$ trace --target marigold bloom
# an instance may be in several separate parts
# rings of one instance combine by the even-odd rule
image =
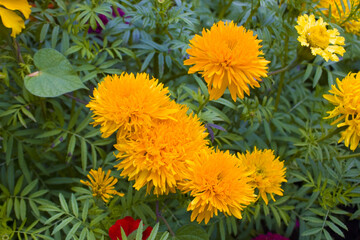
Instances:
[[[13,29],[12,30],[11,36],[15,38],[17,34],[21,33],[21,29],[25,28],[25,24],[23,18],[21,17],[13,11],[10,10],[17,10],[21,12],[25,17],[27,19],[29,18],[31,11],[31,5],[27,3],[29,2],[26,0],[0,0],[0,15],[2,22],[3,23],[5,27]]]
[[[91,182],[87,181],[80,180],[80,182],[92,188],[93,196],[97,196],[102,198],[104,202],[108,202],[108,198],[109,199],[113,197],[112,195],[118,195],[122,197],[125,194],[121,193],[120,193],[115,190],[114,191],[114,186],[118,181],[119,180],[113,177],[110,177],[111,170],[108,170],[106,176],[101,167],[97,170],[90,169],[90,175],[88,174],[87,176],[90,181]]]
[[[360,4],[360,0],[350,0],[350,5],[349,5],[347,0],[343,0],[341,4],[341,0],[320,0],[318,7],[321,9],[324,15],[330,15],[329,11],[331,7],[331,21],[341,25],[343,27],[344,27],[347,32],[355,34],[360,35],[360,21],[357,19],[352,19],[348,20],[349,17],[352,12],[356,6]],[[353,15],[354,18],[357,15]]]
[[[259,50],[262,46],[258,44],[262,41],[258,40],[256,35],[254,36],[252,31],[248,30],[241,26],[237,26],[232,22],[227,24],[221,21],[212,26],[210,30],[203,29],[202,36],[196,35],[190,42],[190,48],[186,52],[191,56],[184,61],[184,65],[194,65],[189,70],[189,74],[197,72],[201,73],[208,85],[208,89],[210,94],[210,99],[217,99],[221,97],[228,86],[232,98],[235,102],[237,97],[244,98],[244,91],[248,96],[250,93],[249,87],[260,87],[258,80],[261,81],[261,77],[267,77],[267,65],[269,62],[259,55],[263,55],[263,52]]]
[[[228,152],[216,151],[207,149],[200,152],[196,160],[190,165],[189,170],[185,176],[183,181],[180,185],[180,189],[185,193],[190,192],[190,195],[194,197],[186,210],[192,211],[191,217],[191,221],[197,220],[200,224],[204,219],[206,225],[214,214],[218,216],[218,212],[222,212],[226,215],[232,215],[240,219],[242,218],[241,211],[248,205],[255,200],[254,189],[249,183],[251,180],[249,177],[250,172],[246,171],[244,167],[240,166],[237,158]]]
[[[121,160],[116,166],[118,170],[122,169],[121,176],[127,176],[130,180],[135,180],[134,188],[138,190],[146,185],[148,194],[154,186],[153,193],[157,195],[167,194],[175,191],[178,181],[182,180],[183,173],[187,168],[187,162],[192,160],[199,150],[206,147],[207,142],[205,128],[196,116],[192,115],[188,116],[186,113],[189,108],[177,104],[173,102],[172,104],[177,105],[179,111],[172,115],[177,120],[154,120],[152,126],[148,128],[144,128],[128,137],[124,138],[118,137],[118,142],[114,147],[120,152],[116,157]]]
[[[267,194],[270,194],[271,198],[275,201],[273,194],[276,194],[282,196],[284,191],[281,188],[281,182],[287,182],[285,175],[286,168],[284,167],[284,163],[279,161],[279,157],[275,158],[273,151],[268,149],[262,150],[257,150],[256,146],[251,154],[248,150],[246,154],[242,154],[238,153],[238,157],[242,165],[246,166],[248,170],[252,172],[251,178],[253,186],[257,188],[262,199],[268,204]]]
[[[147,73],[140,73],[135,76],[131,74],[124,73],[119,75],[106,76],[102,82],[98,84],[98,88],[94,90],[92,99],[87,106],[93,112],[94,126],[101,125],[100,131],[102,132],[102,137],[106,138],[120,128],[122,132],[136,132],[141,126],[152,126],[152,119],[169,119],[171,114],[178,110],[170,107],[170,101],[167,88],[163,88],[163,84],[158,84],[158,80],[154,78],[150,79]]]
[[[344,45],[345,40],[344,37],[339,36],[340,34],[336,28],[329,30],[325,27],[328,25],[320,16],[319,20],[315,20],[315,16],[313,15],[308,16],[306,13],[298,18],[296,29],[299,35],[298,40],[302,46],[310,47],[311,52],[314,56],[319,55],[323,57],[326,61],[330,60],[335,61],[339,61],[337,54],[343,56],[345,49],[339,45]]]
[[[338,142],[344,141],[345,146],[349,147],[350,143],[350,150],[355,150],[359,144],[360,134],[360,72],[356,73],[349,73],[343,80],[336,79],[338,88],[334,85],[332,85],[332,89],[328,92],[334,95],[326,94],[322,96],[335,106],[334,110],[327,112],[330,115],[324,119],[339,117],[331,123],[332,125],[338,123],[337,127],[349,126],[346,130],[341,133],[341,137]]]

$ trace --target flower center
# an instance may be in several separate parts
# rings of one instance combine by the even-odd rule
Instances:
[[[307,39],[311,46],[314,47],[318,47],[324,49],[329,46],[330,35],[327,31],[326,27],[324,26],[322,26],[318,25],[320,26],[314,26],[310,28],[307,34]]]

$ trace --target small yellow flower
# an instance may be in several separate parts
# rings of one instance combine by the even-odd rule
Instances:
[[[270,194],[271,198],[275,201],[273,194],[276,194],[282,196],[284,191],[281,188],[281,182],[287,182],[285,175],[286,168],[284,167],[284,163],[279,161],[279,157],[275,158],[273,151],[268,149],[262,150],[257,150],[256,146],[251,154],[248,150],[246,154],[242,154],[238,153],[238,157],[242,165],[246,167],[252,173],[251,177],[253,186],[258,189],[260,197],[268,204],[267,194]]]
[[[299,35],[298,40],[302,46],[309,47],[313,56],[319,55],[323,57],[326,61],[330,60],[335,61],[339,61],[337,54],[343,56],[345,49],[340,45],[344,45],[345,40],[344,37],[339,36],[340,34],[336,28],[329,30],[325,27],[328,25],[320,16],[319,20],[315,20],[315,16],[313,15],[308,16],[306,13],[298,18],[296,29]]]
[[[259,83],[262,77],[267,77],[267,64],[271,61],[268,61],[261,56],[263,52],[259,50],[262,46],[259,44],[262,40],[258,40],[256,35],[254,36],[252,31],[248,30],[241,26],[237,26],[234,22],[230,23],[221,21],[212,26],[210,30],[203,29],[202,36],[196,35],[190,42],[190,48],[186,52],[191,56],[184,61],[184,65],[194,65],[189,70],[189,74],[197,72],[201,73],[208,85],[208,89],[210,94],[210,98],[215,100],[221,97],[228,86],[232,99],[236,101],[237,96],[242,99],[244,96],[244,92],[248,95],[250,94],[249,85],[251,88],[260,87]]]
[[[120,129],[119,133],[135,132],[143,126],[150,127],[154,119],[169,119],[171,114],[179,110],[170,107],[170,101],[167,88],[163,88],[163,84],[158,84],[158,80],[154,78],[150,79],[148,74],[144,73],[139,73],[135,76],[131,74],[124,73],[119,75],[106,76],[103,81],[98,84],[98,88],[94,90],[92,99],[87,106],[93,112],[94,126],[101,125],[100,131],[102,132],[102,137],[107,138],[116,131]]]
[[[356,19],[356,14],[352,14],[352,18],[349,19],[350,15],[354,9],[355,8],[360,4],[360,0],[350,0],[350,5],[349,5],[347,0],[320,0],[319,5],[318,3],[318,8],[321,9],[324,15],[330,15],[329,11],[331,7],[331,21],[341,25],[343,27],[344,27],[347,32],[355,34],[360,35],[360,23],[359,19]]]
[[[221,212],[227,215],[232,215],[240,219],[242,218],[241,211],[248,205],[255,200],[254,188],[248,183],[252,180],[249,178],[250,172],[246,171],[244,167],[240,166],[237,158],[228,152],[216,151],[210,149],[206,149],[201,151],[197,157],[196,161],[192,162],[183,180],[180,184],[180,189],[185,193],[189,192],[193,199],[188,206],[187,210],[192,212],[191,217],[191,221],[195,220],[200,223],[205,219],[205,225],[215,215]]]
[[[183,173],[186,171],[188,162],[193,160],[198,151],[206,147],[207,142],[205,128],[196,116],[192,115],[188,116],[186,113],[189,108],[172,102],[180,110],[172,115],[175,120],[154,120],[152,126],[132,134],[125,138],[121,137],[117,137],[117,144],[113,146],[120,152],[116,157],[120,160],[116,166],[118,170],[122,170],[121,176],[127,176],[130,181],[135,179],[134,188],[138,190],[146,185],[148,194],[154,188],[153,193],[157,195],[165,195],[171,192],[175,192],[178,183],[183,177]]]
[[[328,112],[329,116],[324,119],[339,117],[330,124],[337,124],[337,127],[349,126],[346,130],[341,133],[342,136],[339,141],[340,142],[344,140],[345,146],[349,147],[350,143],[350,149],[354,151],[357,147],[359,143],[360,133],[360,72],[356,73],[349,73],[343,80],[336,79],[338,88],[334,85],[332,85],[332,89],[328,92],[334,95],[326,94],[322,96],[335,106],[333,110]]]
[[[97,196],[102,198],[104,202],[108,202],[109,199],[114,197],[112,195],[124,196],[124,193],[121,193],[117,192],[114,188],[114,186],[118,181],[119,180],[113,177],[110,177],[111,171],[112,170],[108,170],[106,176],[101,167],[97,170],[90,169],[90,175],[88,174],[87,176],[90,181],[91,182],[87,181],[80,180],[81,183],[91,187],[93,194],[93,196]]]
[[[13,29],[12,30],[11,36],[15,38],[17,36],[16,35],[20,33],[22,28],[25,28],[25,24],[23,18],[21,17],[11,10],[19,10],[25,17],[27,19],[29,18],[31,11],[31,5],[29,5],[27,0],[0,0],[0,16],[3,23],[5,27]]]

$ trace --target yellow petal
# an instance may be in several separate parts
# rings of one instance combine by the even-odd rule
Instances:
[[[0,5],[2,5],[6,7],[7,9],[14,10],[18,10],[22,12],[26,19],[28,19],[31,12],[31,5],[28,4],[27,0],[0,0]]]
[[[0,16],[3,23],[5,27],[13,29],[12,30],[11,36],[15,38],[17,34],[19,34],[20,33],[22,28],[25,28],[24,20],[14,12],[1,7],[0,8]]]

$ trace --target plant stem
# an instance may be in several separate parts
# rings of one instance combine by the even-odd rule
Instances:
[[[284,71],[281,71],[280,80],[277,93],[275,103],[274,110],[276,113],[280,100],[280,98],[283,86],[284,85],[285,75]],[[288,49],[289,36],[287,34],[285,37],[285,47],[284,45],[285,50],[284,57],[283,65],[284,67],[284,63],[287,61]],[[286,68],[285,66],[284,68]]]
[[[356,9],[350,13],[348,17],[342,22],[339,24],[341,26],[342,25],[351,19],[351,18],[360,8],[360,4],[358,4]]]
[[[254,5],[252,0],[251,7],[251,12],[245,23],[242,25],[245,26],[251,21],[252,17],[253,16],[255,12],[258,8],[260,5],[260,1],[256,1],[258,2],[256,6],[254,7],[253,7]]]
[[[270,76],[278,74],[284,72],[293,68],[296,66],[297,66],[298,62],[298,58],[295,58],[289,65],[283,68],[273,71],[269,73],[268,72],[268,76]]]
[[[161,214],[159,208],[159,202],[157,199],[156,204],[156,213],[157,221],[158,223],[159,219],[161,219],[167,227],[170,233],[174,238],[175,236],[175,234],[166,220]]]
[[[347,127],[348,126],[344,126],[342,127],[333,129],[333,130],[326,135],[321,137],[316,141],[319,142],[320,142],[327,139],[340,132],[346,129]]]
[[[222,19],[224,16],[226,12],[232,4],[233,0],[230,0],[226,6],[222,8],[218,16],[219,19]]]
[[[14,44],[15,52],[16,50],[16,55],[18,62],[23,63],[24,63],[24,61],[22,57],[20,48],[19,44],[16,40],[15,37],[13,40]]]
[[[85,101],[75,97],[69,93],[65,93],[64,96],[68,97],[74,100],[79,103],[85,104],[85,105],[89,103]]]
[[[200,112],[209,101],[210,100],[210,96],[207,96],[204,102],[201,103],[196,113],[197,114],[201,113]]]

